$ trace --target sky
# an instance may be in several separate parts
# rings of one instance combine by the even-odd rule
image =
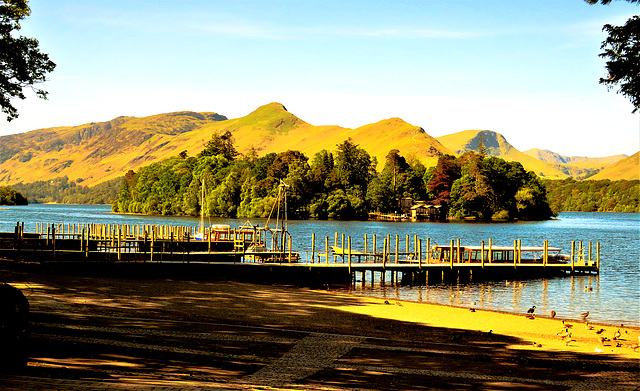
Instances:
[[[568,156],[605,156],[636,153],[640,148],[640,114],[633,114],[631,101],[597,82],[605,73],[605,59],[600,58],[603,24],[623,25],[630,16],[640,13],[640,5],[622,1],[592,6],[581,0],[338,0],[180,0],[30,0],[31,14],[23,23],[19,35],[36,38],[57,66],[40,87],[49,92],[49,100],[40,100],[29,89],[26,100],[13,100],[20,117],[10,122],[0,118],[0,136],[38,129],[105,121],[121,116],[144,116],[184,110],[215,112],[231,118],[239,118],[270,102],[280,102],[292,113],[312,125],[336,125],[353,128],[397,116],[436,137],[470,129],[491,130],[501,134],[517,149],[543,148]]]

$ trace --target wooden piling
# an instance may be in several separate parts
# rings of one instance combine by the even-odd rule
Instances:
[[[312,233],[311,251],[311,263],[315,263],[315,233]]]
[[[329,264],[329,237],[327,236],[325,236],[325,252],[326,264]]]
[[[348,271],[350,275],[351,273],[352,256],[351,237],[352,236],[349,236],[348,239]]]
[[[398,263],[399,253],[399,237],[396,233],[395,238],[395,261],[396,265]]]
[[[570,261],[571,259],[572,269],[573,269],[574,260],[575,254],[575,241],[572,241],[571,244],[571,248]]]
[[[451,239],[450,244],[450,268],[453,269],[454,258],[453,254],[454,250],[454,241],[455,240]]]

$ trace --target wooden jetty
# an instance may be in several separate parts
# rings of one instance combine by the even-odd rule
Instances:
[[[512,246],[495,246],[491,239],[476,246],[462,245],[459,238],[447,244],[432,244],[430,238],[423,239],[406,235],[402,244],[399,236],[386,235],[379,246],[377,236],[364,235],[364,249],[353,249],[351,237],[335,233],[332,246],[326,236],[323,245],[316,247],[315,233],[311,239],[311,249],[304,252],[293,252],[291,235],[285,230],[247,225],[236,228],[209,227],[200,232],[194,227],[185,226],[37,224],[36,232],[24,233],[24,223],[17,222],[14,232],[0,233],[0,258],[27,263],[36,263],[64,269],[111,273],[116,271],[125,275],[164,275],[208,279],[229,277],[249,281],[262,280],[304,285],[351,284],[360,282],[390,279],[403,284],[423,284],[458,281],[473,281],[489,279],[520,279],[598,273],[600,265],[600,244],[572,242],[571,255],[560,254],[560,248],[550,247],[546,240],[541,247],[523,246],[520,240],[515,240]]]

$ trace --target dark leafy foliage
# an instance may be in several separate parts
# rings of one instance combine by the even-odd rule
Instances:
[[[28,203],[27,199],[20,193],[12,188],[0,186],[0,205],[27,205]]]
[[[593,180],[577,181],[573,179],[543,181],[548,191],[548,197],[551,208],[556,211],[607,212],[623,212],[640,213],[640,181],[636,180],[631,181],[623,180],[614,181],[606,180]]]
[[[49,58],[47,54],[40,52],[37,39],[14,35],[21,27],[19,22],[31,14],[26,0],[0,0],[0,108],[7,116],[7,120],[10,121],[18,117],[17,109],[10,103],[13,98],[25,99],[26,97],[23,91],[24,87],[31,87],[39,98],[47,99],[47,92],[41,89],[35,89],[34,85],[44,82],[47,74],[53,71],[56,65]]]
[[[620,86],[618,92],[629,99],[634,107],[634,114],[640,107],[640,16],[634,15],[622,26],[616,26],[609,24],[604,24],[603,31],[607,31],[608,37],[602,42],[601,49],[605,50],[599,56],[607,59],[606,66],[608,76],[599,80],[600,84],[606,85],[609,90],[613,88],[617,85]],[[584,0],[590,4],[596,4],[600,3],[604,5],[610,4],[612,0]],[[631,3],[640,3],[640,0],[626,0]]]
[[[369,211],[394,212],[399,210],[399,202],[402,197],[410,197],[415,200],[430,200],[441,205],[460,205],[459,210],[479,218],[491,218],[497,211],[509,218],[548,218],[551,214],[546,203],[544,187],[535,175],[525,172],[520,163],[509,163],[497,158],[487,158],[471,153],[459,157],[443,156],[435,168],[428,170],[416,159],[403,157],[398,150],[391,150],[387,156],[384,168],[380,173],[375,171],[375,160],[363,149],[349,139],[338,145],[334,152],[324,150],[317,153],[310,161],[301,151],[288,151],[257,157],[256,152],[237,159],[229,159],[221,148],[217,154],[202,153],[196,158],[183,155],[146,166],[136,173],[130,171],[125,176],[119,198],[112,208],[117,212],[175,215],[199,215],[233,217],[267,217],[274,207],[279,186],[284,183],[287,187],[288,213],[291,218],[346,219],[367,219]],[[452,190],[457,184],[463,191],[464,195],[453,197]]]
[[[65,176],[46,181],[38,181],[26,184],[20,183],[11,186],[22,193],[32,203],[54,203],[77,204],[111,204],[117,199],[122,183],[122,178],[119,178],[105,182],[92,187],[78,185]]]
[[[520,163],[506,161],[496,157],[485,158],[481,155],[473,152],[468,152],[457,158],[447,155],[440,157],[437,165],[428,176],[428,188],[434,198],[433,202],[446,207],[449,214],[458,218],[466,218],[470,217],[481,220],[506,219],[542,220],[551,218],[554,214],[547,203],[545,186],[533,172],[526,172]]]

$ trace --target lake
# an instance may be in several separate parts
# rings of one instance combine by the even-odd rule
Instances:
[[[371,234],[377,234],[378,249],[387,234],[400,236],[401,249],[406,235],[418,235],[424,242],[428,236],[432,243],[448,244],[451,239],[461,238],[462,244],[479,245],[482,240],[492,239],[494,244],[512,246],[514,239],[522,239],[522,246],[542,246],[543,240],[549,240],[550,246],[563,248],[563,253],[570,253],[571,241],[595,242],[601,242],[601,267],[599,275],[584,275],[516,281],[490,281],[459,284],[437,284],[425,286],[400,286],[389,284],[359,285],[343,289],[354,294],[467,307],[475,302],[477,308],[518,313],[524,313],[531,305],[536,305],[536,313],[546,315],[554,309],[559,317],[579,320],[581,312],[590,311],[589,321],[616,325],[622,324],[640,327],[640,214],[626,213],[591,213],[563,212],[556,220],[537,222],[494,223],[457,222],[441,223],[426,222],[414,223],[409,222],[347,221],[289,221],[289,229],[293,238],[293,249],[307,258],[311,247],[311,235],[316,234],[316,250],[320,247],[324,248],[324,237],[328,236],[332,244],[335,232],[352,237],[352,248],[363,249],[365,233],[371,247]],[[25,232],[35,232],[37,223],[70,223],[198,225],[200,219],[189,217],[144,216],[112,214],[108,205],[43,205],[35,204],[27,206],[0,207],[0,232],[13,231],[17,221],[25,222]],[[247,219],[229,219],[211,218],[206,223],[240,225]],[[252,223],[264,225],[264,219],[251,219]],[[593,288],[585,291],[585,286]]]

